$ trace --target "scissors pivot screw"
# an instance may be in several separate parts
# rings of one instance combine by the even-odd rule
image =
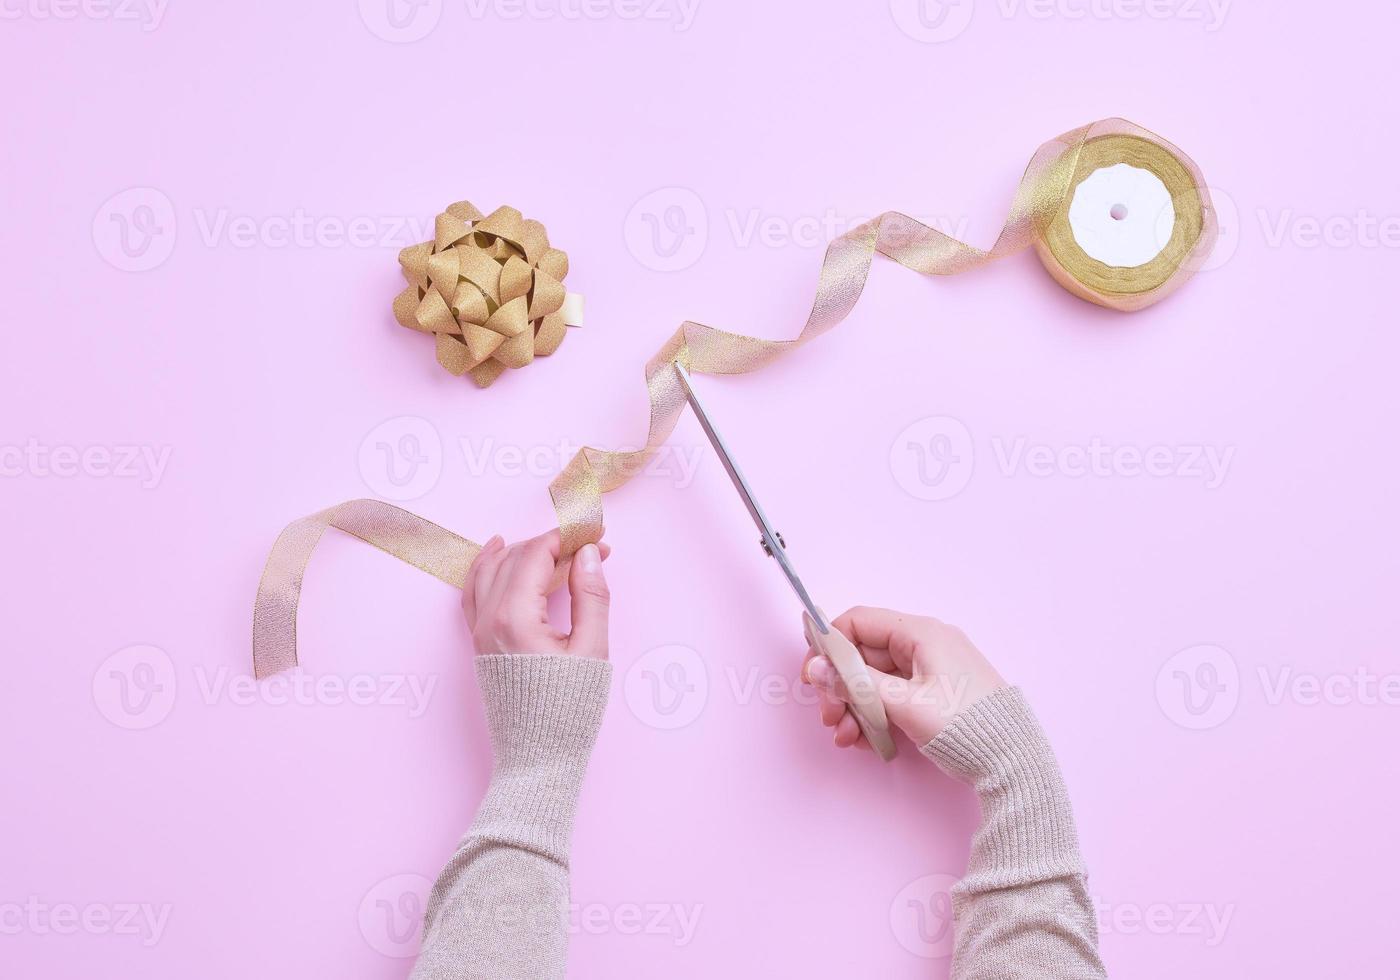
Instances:
[[[766,555],[773,558],[773,552],[765,538],[760,538],[760,544]],[[786,549],[786,542],[780,532],[775,532],[776,539],[780,547]]]

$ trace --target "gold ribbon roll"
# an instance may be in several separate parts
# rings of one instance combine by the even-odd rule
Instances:
[[[1051,275],[1077,297],[1120,311],[1139,310],[1162,299],[1185,282],[1207,258],[1218,230],[1204,178],[1184,153],[1148,131],[1122,119],[1107,119],[1070,131],[1040,146],[1027,165],[1003,228],[990,250],[977,249],[898,212],[887,212],[833,240],[825,252],[811,313],[794,339],[774,341],[729,332],[691,321],[684,322],[645,366],[651,414],[646,442],[639,451],[619,452],[584,447],[549,486],[562,535],[561,576],[578,547],[602,537],[602,495],[625,484],[669,437],[686,402],[673,363],[703,374],[739,374],[755,371],[840,324],[858,301],[876,252],[924,275],[953,275],[1033,246]],[[327,527],[341,529],[460,589],[480,546],[409,512],[376,500],[355,500],[306,517],[285,528],[274,545],[259,586],[254,612],[253,655],[256,676],[263,677],[297,664],[295,621],[302,577],[314,547]],[[415,302],[427,293],[405,262]],[[456,339],[444,316],[431,321]]]
[[[1061,196],[1033,240],[1043,265],[1062,286],[1080,298],[1121,311],[1134,311],[1153,304],[1184,283],[1208,255],[1217,235],[1217,224],[1204,180],[1194,164],[1179,150],[1122,120],[1109,120],[1130,131],[1109,132],[1086,138],[1077,155],[1066,193]],[[1146,262],[1129,266],[1111,265],[1087,254],[1078,240],[1070,218],[1071,204],[1089,176],[1130,167],[1149,182],[1155,180],[1159,192],[1147,216],[1155,222],[1167,217],[1171,221],[1150,229],[1159,252]],[[1130,215],[1114,216],[1110,207],[1109,220],[1122,220]]]

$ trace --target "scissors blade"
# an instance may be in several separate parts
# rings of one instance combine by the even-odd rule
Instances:
[[[829,633],[828,623],[810,596],[788,557],[782,537],[772,527],[738,466],[693,388],[687,370],[678,362],[674,365],[688,401],[750,515],[760,531],[765,552],[775,559],[798,598],[822,634]]]

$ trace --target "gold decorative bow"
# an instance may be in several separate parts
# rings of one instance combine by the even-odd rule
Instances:
[[[1150,132],[1122,119],[1107,119],[1073,130],[1040,146],[1027,166],[1003,229],[990,250],[977,249],[897,212],[888,212],[836,238],[825,252],[813,307],[805,325],[793,340],[773,341],[731,333],[691,321],[684,322],[645,366],[651,417],[645,447],[632,453],[583,448],[549,486],[563,540],[560,575],[578,547],[602,537],[602,494],[622,486],[668,438],[686,402],[673,363],[680,362],[694,373],[735,374],[752,372],[812,340],[841,322],[856,304],[877,251],[922,275],[948,275],[963,272],[1034,245],[1051,275],[1077,296],[1120,311],[1141,310],[1181,286],[1208,256],[1217,234],[1216,217],[1201,173],[1186,155]],[[355,500],[333,507],[288,525],[274,545],[255,602],[253,649],[255,672],[259,678],[296,665],[296,611],[302,576],[317,541],[329,526],[345,531],[460,589],[480,546],[398,507],[375,500]],[[1109,267],[1086,255],[1066,230],[1066,213],[1075,188],[1090,172],[1121,161],[1154,172],[1171,193],[1175,212],[1171,236],[1153,261],[1130,269]],[[424,254],[425,273],[405,295],[420,307],[428,292],[421,282],[457,285],[451,274],[466,267],[445,262],[435,277],[428,252]],[[437,252],[464,238],[464,220],[449,211],[446,230],[439,217]],[[446,326],[451,309],[446,302],[431,322]]]
[[[435,219],[435,240],[404,248],[398,257],[409,286],[395,298],[393,308],[399,324],[436,336],[438,362],[454,375],[469,374],[479,387],[489,386],[508,368],[523,368],[536,357],[554,353],[567,332],[563,310],[568,262],[565,252],[551,247],[543,224],[523,217],[517,209],[503,206],[485,217],[468,201],[454,203]]]

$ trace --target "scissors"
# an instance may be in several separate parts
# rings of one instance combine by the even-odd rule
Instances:
[[[761,534],[760,543],[765,553],[775,560],[804,608],[803,622],[807,640],[812,647],[830,660],[850,695],[849,707],[871,747],[886,761],[892,759],[896,752],[886,713],[864,659],[855,646],[838,630],[832,627],[822,611],[813,601],[790,561],[782,535],[774,530],[693,388],[687,370],[677,361],[675,367],[688,401],[698,420]]]

